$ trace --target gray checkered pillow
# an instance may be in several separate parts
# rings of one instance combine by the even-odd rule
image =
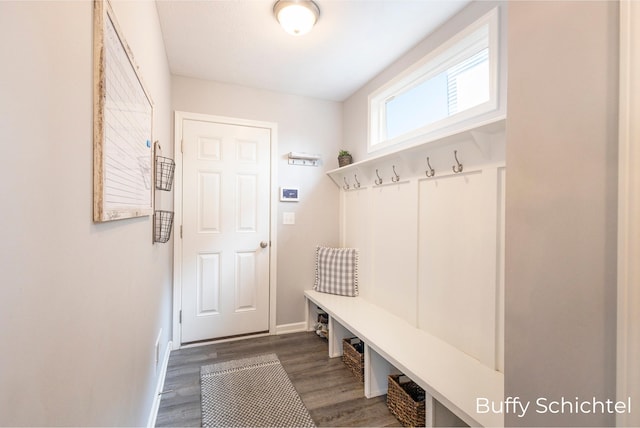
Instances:
[[[314,286],[314,290],[321,292],[347,296],[358,296],[358,250],[353,248],[331,248],[318,246],[316,249],[316,277]]]

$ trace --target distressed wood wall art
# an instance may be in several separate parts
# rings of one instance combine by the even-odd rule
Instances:
[[[152,188],[152,149],[153,103],[143,83],[132,53],[116,21],[111,5],[105,0],[94,0],[94,208],[93,221],[100,222],[151,215],[153,211]]]

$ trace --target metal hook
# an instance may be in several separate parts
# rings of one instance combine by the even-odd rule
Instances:
[[[375,184],[378,185],[382,184],[383,183],[383,179],[381,178],[379,174],[378,169],[376,169],[376,174],[378,178],[378,179],[375,180]]]
[[[395,165],[392,166],[393,172],[395,176],[391,178],[392,180],[392,182],[397,182],[401,179],[400,178],[395,169]]]
[[[430,164],[430,159],[431,158],[427,157],[427,161],[428,169],[425,171],[426,177],[430,178],[434,176],[435,175],[435,171],[431,165]]]
[[[454,150],[454,155],[457,165],[453,165],[453,167],[452,168],[454,173],[459,173],[463,171],[463,166],[459,161],[457,157],[457,150]]]
[[[343,177],[345,184],[343,187],[344,190],[349,190],[350,186],[346,179],[346,177]]]
[[[357,174],[354,174],[354,179],[356,184],[354,184],[353,188],[360,188],[361,185],[357,178]]]

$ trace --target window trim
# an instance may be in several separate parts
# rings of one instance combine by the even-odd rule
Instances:
[[[423,142],[438,138],[440,134],[453,132],[463,128],[467,128],[475,122],[485,122],[485,114],[499,111],[499,73],[500,69],[499,58],[499,11],[496,7],[455,35],[368,96],[368,118],[369,122],[367,148],[369,153],[396,146],[401,147],[408,146],[412,143]],[[399,95],[409,88],[425,81],[461,61],[480,41],[471,39],[465,46],[457,46],[483,26],[488,26],[489,68],[489,100],[486,102],[390,139],[386,139],[386,103],[395,96]]]

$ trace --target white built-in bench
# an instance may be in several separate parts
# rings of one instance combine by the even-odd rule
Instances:
[[[385,394],[387,390],[387,375],[399,370],[418,384],[431,396],[469,425],[474,426],[496,427],[505,425],[503,415],[492,413],[478,413],[476,400],[481,397],[497,403],[504,401],[504,375],[488,367],[451,345],[360,297],[347,297],[307,290],[305,294],[307,301],[307,323],[310,330],[317,321],[318,306],[329,315],[329,357],[342,356],[342,338],[356,336],[365,342],[364,370],[365,374],[364,386],[365,396],[369,398]],[[426,400],[427,426],[433,425],[433,400]]]

